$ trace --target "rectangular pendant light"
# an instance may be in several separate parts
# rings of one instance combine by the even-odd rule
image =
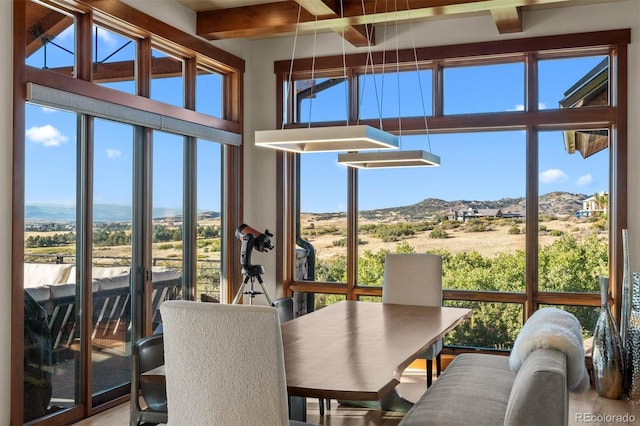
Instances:
[[[384,152],[362,153],[347,153],[338,155],[338,163],[351,167],[364,168],[388,168],[411,167],[432,167],[440,165],[440,157],[422,150],[410,150],[406,151]]]
[[[366,125],[354,125],[348,126],[318,127],[255,131],[255,145],[258,146],[300,153],[325,152],[354,151],[369,150],[396,149],[400,146],[397,136],[376,128]]]

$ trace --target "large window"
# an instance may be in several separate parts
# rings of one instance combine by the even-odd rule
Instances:
[[[555,305],[577,314],[587,338],[593,330],[594,313],[599,303],[598,276],[611,276],[613,293],[619,290],[621,272],[615,268],[626,206],[626,196],[613,190],[626,176],[612,174],[611,165],[624,161],[625,139],[614,139],[613,127],[625,128],[624,118],[617,117],[610,99],[617,98],[609,89],[626,90],[624,69],[612,69],[616,55],[626,42],[612,31],[608,47],[571,50],[571,37],[557,36],[558,51],[547,50],[542,39],[519,40],[507,56],[485,44],[449,48],[451,57],[432,59],[417,48],[420,72],[408,71],[409,63],[377,68],[386,71],[373,73],[364,64],[349,71],[351,123],[369,124],[401,135],[401,150],[428,150],[442,158],[441,167],[429,168],[342,170],[343,184],[332,179],[338,161],[335,154],[299,154],[300,162],[287,162],[300,168],[297,191],[301,203],[293,211],[302,227],[289,246],[298,252],[309,243],[315,273],[298,280],[301,271],[291,271],[288,289],[307,298],[330,291],[332,298],[374,300],[381,295],[384,258],[390,252],[430,252],[443,256],[443,286],[446,305],[473,307],[473,319],[448,336],[448,345],[509,350],[524,320],[541,306]],[[313,105],[313,125],[323,125],[323,104]],[[289,71],[287,61],[275,65],[283,83]],[[288,122],[306,122],[304,115],[291,115]],[[334,198],[347,195],[340,209]],[[324,58],[316,58],[316,66],[321,70]],[[602,39],[594,35],[593,43],[602,46]],[[319,91],[326,103],[330,92]],[[486,58],[473,52],[487,52]],[[310,185],[313,178],[322,185]]]
[[[124,12],[107,4],[98,19],[82,10],[58,9],[31,1],[16,3],[28,21],[15,24],[29,29],[17,44],[25,46],[25,61],[17,75],[24,75],[25,89],[16,94],[24,107],[24,134],[16,140],[16,152],[24,152],[24,163],[18,158],[14,165],[17,177],[24,171],[24,182],[16,180],[15,193],[24,190],[25,202],[13,211],[24,211],[24,244],[13,249],[13,268],[25,269],[23,282],[15,281],[25,298],[14,306],[15,312],[24,312],[24,327],[13,330],[15,341],[24,341],[19,353],[24,353],[23,375],[15,374],[13,388],[25,390],[12,395],[12,422],[17,424],[53,414],[57,423],[72,423],[109,406],[110,402],[130,393],[132,341],[163,328],[158,308],[165,299],[193,299],[203,293],[219,299],[236,289],[221,289],[221,282],[237,282],[236,271],[224,270],[223,255],[231,246],[236,253],[235,239],[223,238],[231,223],[236,224],[242,212],[238,205],[224,201],[225,184],[237,189],[241,127],[238,121],[241,60],[207,47],[193,39],[194,46],[171,45],[172,34],[151,35],[146,39],[139,38],[146,21],[137,15],[117,16]],[[156,36],[171,55],[153,48]],[[133,26],[125,31],[119,22],[130,20]],[[238,93],[225,93],[222,88],[237,88]]]

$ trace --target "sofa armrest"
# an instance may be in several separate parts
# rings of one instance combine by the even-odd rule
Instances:
[[[553,349],[537,349],[529,354],[517,374],[511,390],[505,417],[504,425],[509,426],[566,425],[568,421],[567,359],[564,353]]]

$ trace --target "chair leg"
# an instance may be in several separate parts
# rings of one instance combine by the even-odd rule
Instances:
[[[431,359],[427,359],[426,362],[426,368],[427,388],[431,386],[432,384],[432,376],[433,364],[433,360]]]
[[[324,399],[320,398],[319,399],[319,406],[320,416],[324,416],[325,412],[324,409]]]
[[[441,373],[441,353],[438,353],[436,356],[436,376],[439,377]]]

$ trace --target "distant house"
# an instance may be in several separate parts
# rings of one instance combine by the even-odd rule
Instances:
[[[577,211],[575,214],[576,217],[581,218],[589,217],[600,214],[605,214],[607,210],[607,206],[602,204],[598,202],[598,198],[596,196],[592,196],[582,201],[583,206],[581,210]],[[606,195],[606,192],[602,194],[602,195]]]
[[[609,87],[608,83],[609,63],[608,57],[603,60],[585,75],[563,94],[566,96],[559,102],[561,108],[579,108],[589,106],[603,106],[609,104]],[[605,129],[599,130],[595,130],[572,130],[563,132],[565,148],[568,154],[572,154],[579,151],[584,159],[608,147],[609,143],[608,131]]]
[[[466,210],[450,210],[447,216],[448,220],[453,221],[466,221],[470,219],[485,218],[498,218],[503,217],[502,209],[477,209],[469,208]]]

